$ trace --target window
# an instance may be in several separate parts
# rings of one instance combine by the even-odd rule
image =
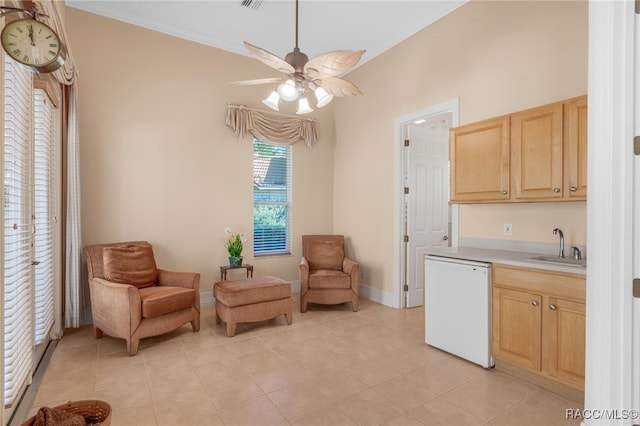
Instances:
[[[36,88],[34,95],[34,141],[33,162],[34,166],[33,185],[33,210],[34,232],[33,257],[38,261],[34,268],[35,290],[35,345],[40,345],[48,341],[48,337],[54,322],[54,288],[56,279],[55,275],[56,271],[54,259],[57,216],[56,211],[57,194],[56,189],[56,150],[57,114],[56,107],[44,88]]]
[[[13,61],[4,54],[4,141],[3,145],[4,159],[4,208],[3,212],[4,224],[3,258],[4,262],[4,364],[5,407],[11,407],[16,403],[31,376],[33,336],[30,328],[33,315],[33,294],[31,290],[33,281],[33,270],[31,264],[31,178],[32,146],[33,75]]]
[[[286,254],[290,254],[291,192],[291,147],[274,145],[254,139],[253,159],[254,217],[254,256]]]
[[[4,336],[4,393],[5,415],[11,416],[24,390],[31,380],[32,374],[45,351],[54,322],[55,294],[56,284],[60,284],[55,259],[59,245],[59,227],[57,223],[59,208],[59,177],[56,173],[60,139],[59,134],[60,113],[54,88],[45,80],[38,78],[4,54],[1,73],[4,97],[2,105],[3,133],[3,184],[4,196],[2,214],[3,224],[2,249]]]

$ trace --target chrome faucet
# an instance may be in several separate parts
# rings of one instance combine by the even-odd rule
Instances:
[[[564,236],[562,230],[558,228],[554,228],[556,229],[553,229],[553,234],[555,235],[559,234],[560,240],[559,252],[558,256],[561,258],[565,258],[564,251]]]
[[[582,256],[581,251],[578,247],[574,246],[572,246],[572,257],[576,260],[582,260]]]

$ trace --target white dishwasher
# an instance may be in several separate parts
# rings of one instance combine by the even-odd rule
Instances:
[[[487,368],[494,366],[494,361],[491,352],[491,264],[427,254],[425,261],[425,339],[426,343]]]

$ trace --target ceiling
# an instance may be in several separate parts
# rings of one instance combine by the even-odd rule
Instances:
[[[203,1],[133,0],[65,0],[66,5],[75,8],[243,55],[249,56],[243,44],[244,40],[282,57],[291,51],[295,45],[295,2],[291,0],[216,0]],[[409,1],[387,0],[299,0],[299,48],[311,58],[331,50],[367,50],[359,65],[361,65],[464,4],[468,0],[413,0]]]

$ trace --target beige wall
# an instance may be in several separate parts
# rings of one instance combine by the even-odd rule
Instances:
[[[334,231],[349,235],[355,256],[369,273],[366,282],[372,286],[389,292],[393,290],[394,224],[394,118],[458,97],[460,101],[460,123],[463,124],[584,94],[587,90],[587,2],[555,2],[503,2],[473,1],[357,69],[348,76],[366,95],[362,97],[337,101],[335,107],[337,141],[334,156]],[[585,202],[474,206],[460,206],[460,237],[502,239],[502,222],[513,223],[514,239],[544,242],[556,241],[550,231],[556,226],[565,227],[569,242],[583,244],[586,239]]]
[[[79,70],[79,109],[80,117],[83,244],[141,239],[149,240],[154,244],[158,265],[166,269],[196,271],[202,273],[202,291],[211,291],[211,285],[219,276],[219,265],[227,264],[224,227],[251,235],[253,226],[252,181],[252,145],[250,139],[239,141],[224,123],[227,102],[263,108],[260,102],[273,88],[269,86],[238,87],[229,85],[231,81],[272,76],[277,73],[255,60],[76,10],[67,7],[67,30]],[[244,252],[245,262],[254,264],[256,275],[273,274],[289,280],[298,280],[301,234],[331,232],[333,228],[333,148],[335,139],[332,105],[318,112],[321,139],[312,151],[300,142],[293,147],[293,256],[253,259],[251,237]]]
[[[226,84],[230,81],[275,75],[255,60],[68,8],[67,29],[80,71],[80,101],[82,153],[83,243],[147,238],[155,244],[159,265],[169,268],[194,270],[203,273],[203,291],[217,278],[218,265],[226,263],[223,228],[252,233],[251,176],[251,146],[248,140],[239,142],[223,123],[227,101],[262,108],[259,101],[269,93],[270,86],[237,87]],[[254,260],[251,245],[245,251],[245,260],[255,264],[257,274],[272,274],[296,280],[301,234],[316,232],[345,233],[349,253],[361,263],[366,273],[365,283],[390,293],[393,287],[394,118],[459,96],[462,124],[584,94],[587,88],[587,2],[497,2],[473,1],[349,74],[348,78],[364,90],[364,97],[337,100],[317,113],[322,141],[311,151],[299,143],[294,148],[293,256]],[[511,205],[460,206],[460,237],[502,239],[502,223],[513,223],[513,240],[553,242],[552,227],[561,226],[572,243],[586,243],[585,202]]]

